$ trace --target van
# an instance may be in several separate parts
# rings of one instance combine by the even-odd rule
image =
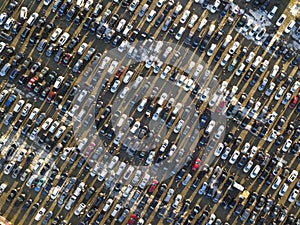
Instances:
[[[246,65],[243,63],[242,62],[239,68],[238,68],[235,74],[235,75],[240,76],[244,70]]]
[[[175,39],[179,41],[181,38],[185,30],[185,27],[180,27],[179,31],[178,32],[175,36]]]
[[[231,56],[231,55],[227,53],[223,60],[221,61],[220,65],[223,67],[226,65],[229,60]]]
[[[145,14],[149,7],[149,5],[148,4],[144,4],[138,15],[140,16],[138,17],[143,17]]]
[[[121,32],[123,29],[126,23],[126,20],[125,19],[121,19],[116,28],[116,32]]]
[[[37,19],[39,15],[39,14],[35,12],[32,14],[31,15],[27,21],[27,25],[30,27],[32,27]]]
[[[189,173],[182,182],[182,185],[185,186],[186,186],[188,182],[189,182],[192,177],[191,173],[190,175]]]

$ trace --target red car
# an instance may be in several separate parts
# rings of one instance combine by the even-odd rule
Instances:
[[[195,162],[192,167],[193,172],[194,171],[198,170],[201,160],[198,158],[195,160]]]
[[[153,180],[153,182],[148,191],[150,192],[148,193],[153,193],[155,189],[158,184],[158,181],[157,180]]]
[[[30,89],[34,88],[35,84],[38,80],[38,78],[34,76],[34,77],[31,78],[27,85],[27,88]]]
[[[56,92],[54,91],[50,91],[47,97],[47,102],[50,103],[54,98],[56,94]]]
[[[226,105],[226,101],[224,100],[222,100],[219,104],[217,108],[217,112],[220,113],[222,112]]]
[[[72,54],[68,53],[64,53],[63,57],[60,63],[61,64],[68,65],[72,58]]]
[[[292,99],[291,103],[289,104],[289,108],[294,108],[297,103],[298,103],[298,96],[294,96]]]
[[[115,78],[120,79],[120,78],[124,72],[125,72],[126,68],[125,66],[121,66],[116,73]]]
[[[135,214],[132,214],[130,218],[127,223],[127,225],[132,225],[135,221],[137,217]]]
[[[85,153],[85,157],[89,157],[89,156],[94,149],[95,148],[95,144],[96,143],[92,142],[90,144],[86,149]]]

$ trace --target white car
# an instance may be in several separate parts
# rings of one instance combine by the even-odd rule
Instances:
[[[238,156],[239,158],[240,152],[237,150],[235,150],[231,157],[230,156],[229,163],[233,165],[237,160]]]
[[[102,210],[105,212],[107,212],[110,208],[113,202],[113,198],[112,200],[111,198],[107,200],[105,205]]]
[[[43,206],[38,212],[35,217],[34,220],[36,221],[40,221],[43,215],[45,214],[46,210]]]
[[[27,18],[28,11],[27,7],[21,7],[20,14],[19,18],[22,20],[26,20]]]
[[[45,131],[48,129],[53,121],[54,120],[50,117],[46,119],[42,125],[41,128]]]
[[[135,134],[139,127],[140,127],[141,123],[138,121],[136,121],[130,130],[131,133],[134,134]]]
[[[267,16],[268,19],[272,20],[274,16],[278,9],[278,6],[274,5],[270,11],[269,12]]]
[[[182,195],[178,194],[175,199],[172,205],[172,207],[176,209],[181,201],[182,199]]]
[[[127,84],[129,82],[133,75],[134,74],[133,71],[129,71],[131,70],[127,71],[123,79],[123,83]]]
[[[171,67],[170,66],[166,66],[162,73],[161,72],[160,77],[161,79],[165,79],[170,71],[171,71]]]
[[[274,78],[277,74],[278,73],[280,68],[279,67],[278,65],[274,65],[272,70],[269,76],[271,77],[269,78]]]
[[[0,197],[1,195],[5,190],[7,188],[7,184],[6,183],[2,183],[0,186]]]
[[[60,36],[63,31],[62,29],[58,27],[59,28],[55,28],[57,29],[51,34],[50,39],[50,40],[54,42],[55,41],[56,41],[59,36]]]
[[[219,156],[220,156],[224,148],[224,144],[223,143],[219,143],[214,153],[214,155],[218,157]]]
[[[88,44],[86,43],[82,43],[79,48],[77,52],[78,55],[82,55],[85,51],[87,48]]]
[[[33,141],[34,141],[37,136],[37,135],[40,130],[40,128],[39,127],[35,127],[33,131],[31,133],[29,137],[30,140]]]
[[[292,140],[291,139],[287,139],[281,150],[284,152],[287,152],[291,146],[292,144]]]
[[[6,164],[5,168],[4,169],[4,173],[5,175],[9,175],[13,169],[15,165],[15,162],[13,161],[9,162],[11,163]]]
[[[255,56],[255,53],[254,52],[250,52],[248,56],[245,61],[248,65],[254,58]]]
[[[243,168],[243,172],[246,173],[248,173],[252,167],[253,165],[253,161],[249,160],[245,167]]]
[[[296,90],[297,92],[297,90],[300,86],[300,82],[299,81],[295,81],[295,82],[291,88],[290,90],[293,94]]]
[[[277,130],[273,130],[271,134],[270,135],[267,140],[268,142],[272,142],[276,137],[277,139],[278,131]]]
[[[169,143],[168,139],[165,139],[162,144],[159,150],[161,152],[165,152],[166,149]]]
[[[197,29],[199,31],[201,31],[206,24],[207,24],[208,20],[205,18],[203,18],[200,23]]]
[[[13,111],[16,113],[18,113],[21,109],[25,103],[25,100],[22,99],[21,98],[15,106]]]
[[[231,150],[231,148],[230,147],[226,147],[224,152],[221,156],[222,161],[223,160],[226,160],[228,157]]]
[[[254,178],[252,179],[256,178],[256,177],[260,171],[261,169],[260,165],[256,165],[253,169],[250,174],[250,178]]]
[[[197,21],[198,19],[198,15],[197,14],[193,14],[188,24],[189,29],[190,28],[194,28],[193,27]]]
[[[293,190],[289,196],[288,201],[291,203],[295,201],[299,193],[299,190],[297,189],[293,189]]]
[[[288,92],[287,94],[286,92],[286,94],[282,101],[281,102],[282,105],[286,105],[290,100],[292,96],[292,94]]]
[[[23,109],[21,113],[21,116],[24,117],[27,115],[30,110],[32,106],[32,104],[30,103],[26,103],[26,104]]]
[[[295,26],[296,22],[295,20],[291,20],[285,29],[284,32],[288,34],[289,33],[290,33],[294,26]]]
[[[153,114],[152,119],[152,120],[157,121],[161,112],[162,112],[163,108],[162,107],[158,107],[155,113]]]
[[[225,126],[224,125],[220,125],[215,135],[215,139],[219,139],[222,135],[225,129]]]
[[[74,212],[74,213],[76,216],[80,215],[80,214],[82,211],[83,210],[87,207],[86,206],[82,201],[82,204],[81,202],[79,206],[78,206]]]
[[[282,178],[279,176],[277,176],[274,182],[271,187],[273,190],[276,190],[280,185],[282,181]]]
[[[138,0],[133,0],[129,6],[129,10],[130,12],[134,12],[138,5],[140,1]]]
[[[70,36],[70,34],[66,32],[64,32],[60,38],[59,37],[58,44],[59,46],[63,46],[68,40]]]
[[[13,25],[14,25],[15,21],[14,19],[10,17],[11,18],[8,18],[4,25],[4,29],[8,31],[10,30]]]
[[[287,191],[289,187],[290,186],[286,183],[284,183],[281,188],[279,192],[278,193],[279,196],[283,197]]]
[[[274,97],[274,98],[277,102],[281,97],[282,96],[286,89],[286,87],[281,86]]]
[[[210,11],[212,13],[216,13],[216,12],[218,9],[221,3],[221,1],[219,0],[215,0],[214,4],[211,6]]]
[[[153,19],[157,13],[155,10],[151,10],[147,17],[146,21],[150,23]]]
[[[282,14],[278,19],[275,24],[276,26],[280,27],[283,23],[287,17],[285,14]]]
[[[291,183],[294,182],[298,175],[298,171],[297,170],[293,170],[287,179],[287,181]]]
[[[189,10],[185,10],[181,18],[180,19],[180,23],[184,24],[190,15],[191,12]]]
[[[148,99],[147,98],[143,98],[140,104],[138,105],[137,110],[138,112],[142,112],[144,109],[147,103]]]
[[[121,81],[117,79],[116,79],[110,89],[111,94],[112,93],[115,93],[118,89],[121,83]]]
[[[146,164],[149,165],[151,164],[153,160],[155,155],[155,151],[150,151],[148,156],[146,160]]]
[[[119,98],[120,96],[120,99],[124,99],[127,94],[129,91],[129,87],[125,87],[120,94]]]

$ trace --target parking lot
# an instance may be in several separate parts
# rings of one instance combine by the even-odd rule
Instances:
[[[1,73],[0,98],[0,147],[1,151],[0,168],[0,214],[15,224],[300,224],[299,205],[299,133],[299,51],[292,43],[292,35],[298,35],[299,23],[290,28],[293,19],[289,10],[293,2],[288,7],[268,1],[240,1],[233,3],[214,1],[138,1],[68,1],[64,3],[57,1],[24,1],[17,3],[11,1],[1,5],[0,62]],[[274,16],[270,14],[275,5],[279,6]],[[37,19],[32,18],[34,12],[38,13]],[[22,14],[25,9],[27,16]]]

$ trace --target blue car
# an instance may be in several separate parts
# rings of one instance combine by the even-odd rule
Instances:
[[[8,99],[5,104],[6,107],[8,108],[13,104],[17,97],[16,95],[12,94]]]

